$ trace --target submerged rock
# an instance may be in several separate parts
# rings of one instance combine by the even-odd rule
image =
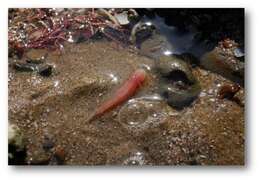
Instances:
[[[8,127],[8,144],[11,144],[17,147],[18,150],[20,150],[24,149],[25,143],[24,144],[24,139],[23,135],[21,131],[18,127],[19,126],[17,126],[13,124],[9,124]]]
[[[52,75],[53,69],[54,68],[50,65],[43,65],[45,66],[40,66],[38,70],[38,71],[41,76],[48,77],[51,75]]]
[[[160,86],[159,90],[161,95],[165,98],[167,102],[170,106],[178,108],[182,108],[183,106],[188,105],[199,95],[201,89],[198,81],[194,76],[188,64],[181,60],[173,56],[162,56],[157,63],[157,68],[161,78],[160,79]]]
[[[8,127],[8,164],[11,165],[25,165],[26,163],[25,159],[26,159],[25,141],[24,136],[20,129],[19,129],[17,125],[11,124],[9,122]]]
[[[17,71],[22,72],[32,72],[37,70],[37,66],[35,64],[29,63],[22,63],[16,62],[13,64],[13,68]]]
[[[245,66],[244,62],[239,60],[239,58],[244,57],[242,54],[237,52],[238,44],[233,41],[229,39],[228,39],[221,41],[217,47],[216,47],[211,51],[207,53],[206,53],[202,56],[200,64],[205,68],[209,70],[219,74],[243,86],[244,84],[244,74]]]

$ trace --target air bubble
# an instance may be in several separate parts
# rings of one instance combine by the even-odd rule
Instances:
[[[143,152],[137,151],[138,152],[134,152],[130,154],[130,156],[123,161],[123,165],[133,166],[144,165],[145,165],[147,161],[145,160],[145,156]]]
[[[130,132],[136,134],[142,133],[145,130],[156,127],[161,123],[164,122],[169,114],[168,113],[167,106],[163,100],[158,96],[147,96],[145,97],[137,98],[129,100],[120,110],[118,116],[119,121],[122,125],[124,127]]]

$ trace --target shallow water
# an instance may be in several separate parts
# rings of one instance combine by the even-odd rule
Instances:
[[[143,17],[140,21],[149,26],[155,26],[157,32],[140,43],[139,49],[133,46],[120,46],[117,41],[109,41],[105,38],[85,41],[72,41],[71,36],[62,50],[51,51],[44,49],[28,49],[20,61],[16,56],[9,56],[8,88],[9,98],[9,124],[17,126],[23,136],[26,154],[22,164],[37,165],[55,165],[59,164],[70,165],[244,165],[244,142],[245,138],[244,129],[245,122],[244,115],[245,94],[243,86],[235,95],[236,100],[228,98],[220,99],[219,94],[222,86],[235,85],[217,64],[216,65],[221,71],[207,70],[192,62],[183,58],[171,57],[174,54],[190,53],[198,59],[209,50],[205,42],[197,42],[195,37],[197,32],[191,28],[184,32],[173,26],[167,26],[164,19],[156,15],[154,18]],[[147,75],[144,82],[133,96],[113,109],[100,116],[96,117],[90,122],[86,122],[97,108],[112,97],[118,89],[139,68],[145,69]],[[169,103],[169,98],[161,93],[162,85],[178,87],[180,91],[176,95],[190,95],[193,99],[183,106],[177,107]],[[233,51],[235,47],[227,48],[219,46],[217,54],[227,53],[229,60],[234,58]],[[169,72],[168,68],[157,63],[165,60],[167,65],[169,57],[174,58],[173,65],[177,72]],[[106,32],[118,38],[128,38],[112,29],[106,29]],[[33,68],[19,66],[28,61],[28,57],[33,57]],[[197,91],[190,93],[185,93],[185,89],[189,90],[194,84]],[[51,73],[49,68],[42,73],[42,65],[52,66]],[[172,97],[175,102],[182,102],[182,97]],[[81,13],[84,11],[69,9],[73,13]],[[230,64],[225,64],[230,75]],[[209,65],[207,57],[204,59],[205,65]],[[66,11],[62,8],[58,14]],[[74,38],[83,38],[76,34]],[[237,67],[236,62],[231,65]]]
[[[203,54],[211,49],[206,43],[207,42],[200,41],[200,42],[195,40],[197,39],[195,38],[197,31],[193,30],[184,31],[179,29],[179,28],[173,26],[169,26],[165,24],[165,18],[160,17],[156,15],[154,18],[149,18],[145,16],[140,20],[149,25],[151,25],[150,24],[155,26],[158,30],[159,31],[161,36],[164,37],[166,42],[164,46],[164,54],[177,54],[177,55],[185,53],[190,53],[198,58],[202,56]]]
[[[153,66],[153,60],[131,52],[127,49],[119,49],[110,42],[92,42],[94,43],[71,44],[65,45],[65,54],[60,54],[56,52],[48,52],[47,62],[55,64],[55,74],[47,79],[33,73],[19,73],[10,68],[9,73],[9,121],[16,124],[23,130],[27,143],[27,155],[26,162],[30,164],[40,164],[49,159],[52,153],[52,149],[46,151],[42,148],[46,137],[53,141],[55,147],[62,147],[66,154],[64,164],[80,165],[119,164],[171,165],[188,164],[243,164],[244,150],[244,110],[237,104],[228,100],[220,100],[216,99],[218,86],[231,82],[216,74],[197,68],[192,70],[201,83],[202,91],[199,97],[189,106],[181,110],[176,110],[170,107],[160,98],[156,98],[157,88],[157,78],[152,72],[148,72],[149,76],[145,84],[138,93],[127,102],[90,123],[85,122],[95,108],[110,97],[113,93],[129,76],[137,68],[144,65]],[[243,88],[239,93],[239,97],[243,100],[244,94]]]

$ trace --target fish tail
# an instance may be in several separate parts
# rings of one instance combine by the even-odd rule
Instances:
[[[89,123],[93,121],[97,116],[96,111],[95,111],[87,118],[86,123]]]

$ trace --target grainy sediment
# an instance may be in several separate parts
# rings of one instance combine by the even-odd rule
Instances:
[[[136,69],[143,65],[153,66],[153,60],[133,53],[126,49],[122,49],[110,42],[97,42],[65,45],[64,53],[55,52],[48,52],[44,50],[33,50],[40,54],[44,51],[48,54],[46,61],[55,67],[53,75],[49,77],[43,77],[32,72],[17,72],[9,66],[9,90],[9,122],[18,126],[23,132],[26,142],[27,157],[25,161],[29,164],[41,163],[49,159],[57,147],[64,149],[65,156],[63,164],[76,165],[130,164],[134,160],[144,165],[244,165],[244,129],[245,125],[244,118],[244,108],[236,103],[226,99],[217,99],[217,93],[221,85],[233,83],[221,76],[199,68],[194,68],[193,72],[201,84],[202,91],[197,99],[189,106],[181,110],[175,110],[165,104],[162,105],[171,111],[164,121],[157,126],[143,130],[141,134],[135,135],[124,128],[118,119],[118,113],[122,105],[89,124],[85,121],[97,106],[110,97],[113,93],[128,77]],[[146,85],[133,97],[139,97],[156,93],[156,77],[150,72]],[[54,147],[47,150],[42,148],[47,136],[54,143]],[[242,87],[237,96],[244,103],[244,90]],[[13,61],[10,57],[9,64]],[[133,116],[129,114],[129,119]]]

